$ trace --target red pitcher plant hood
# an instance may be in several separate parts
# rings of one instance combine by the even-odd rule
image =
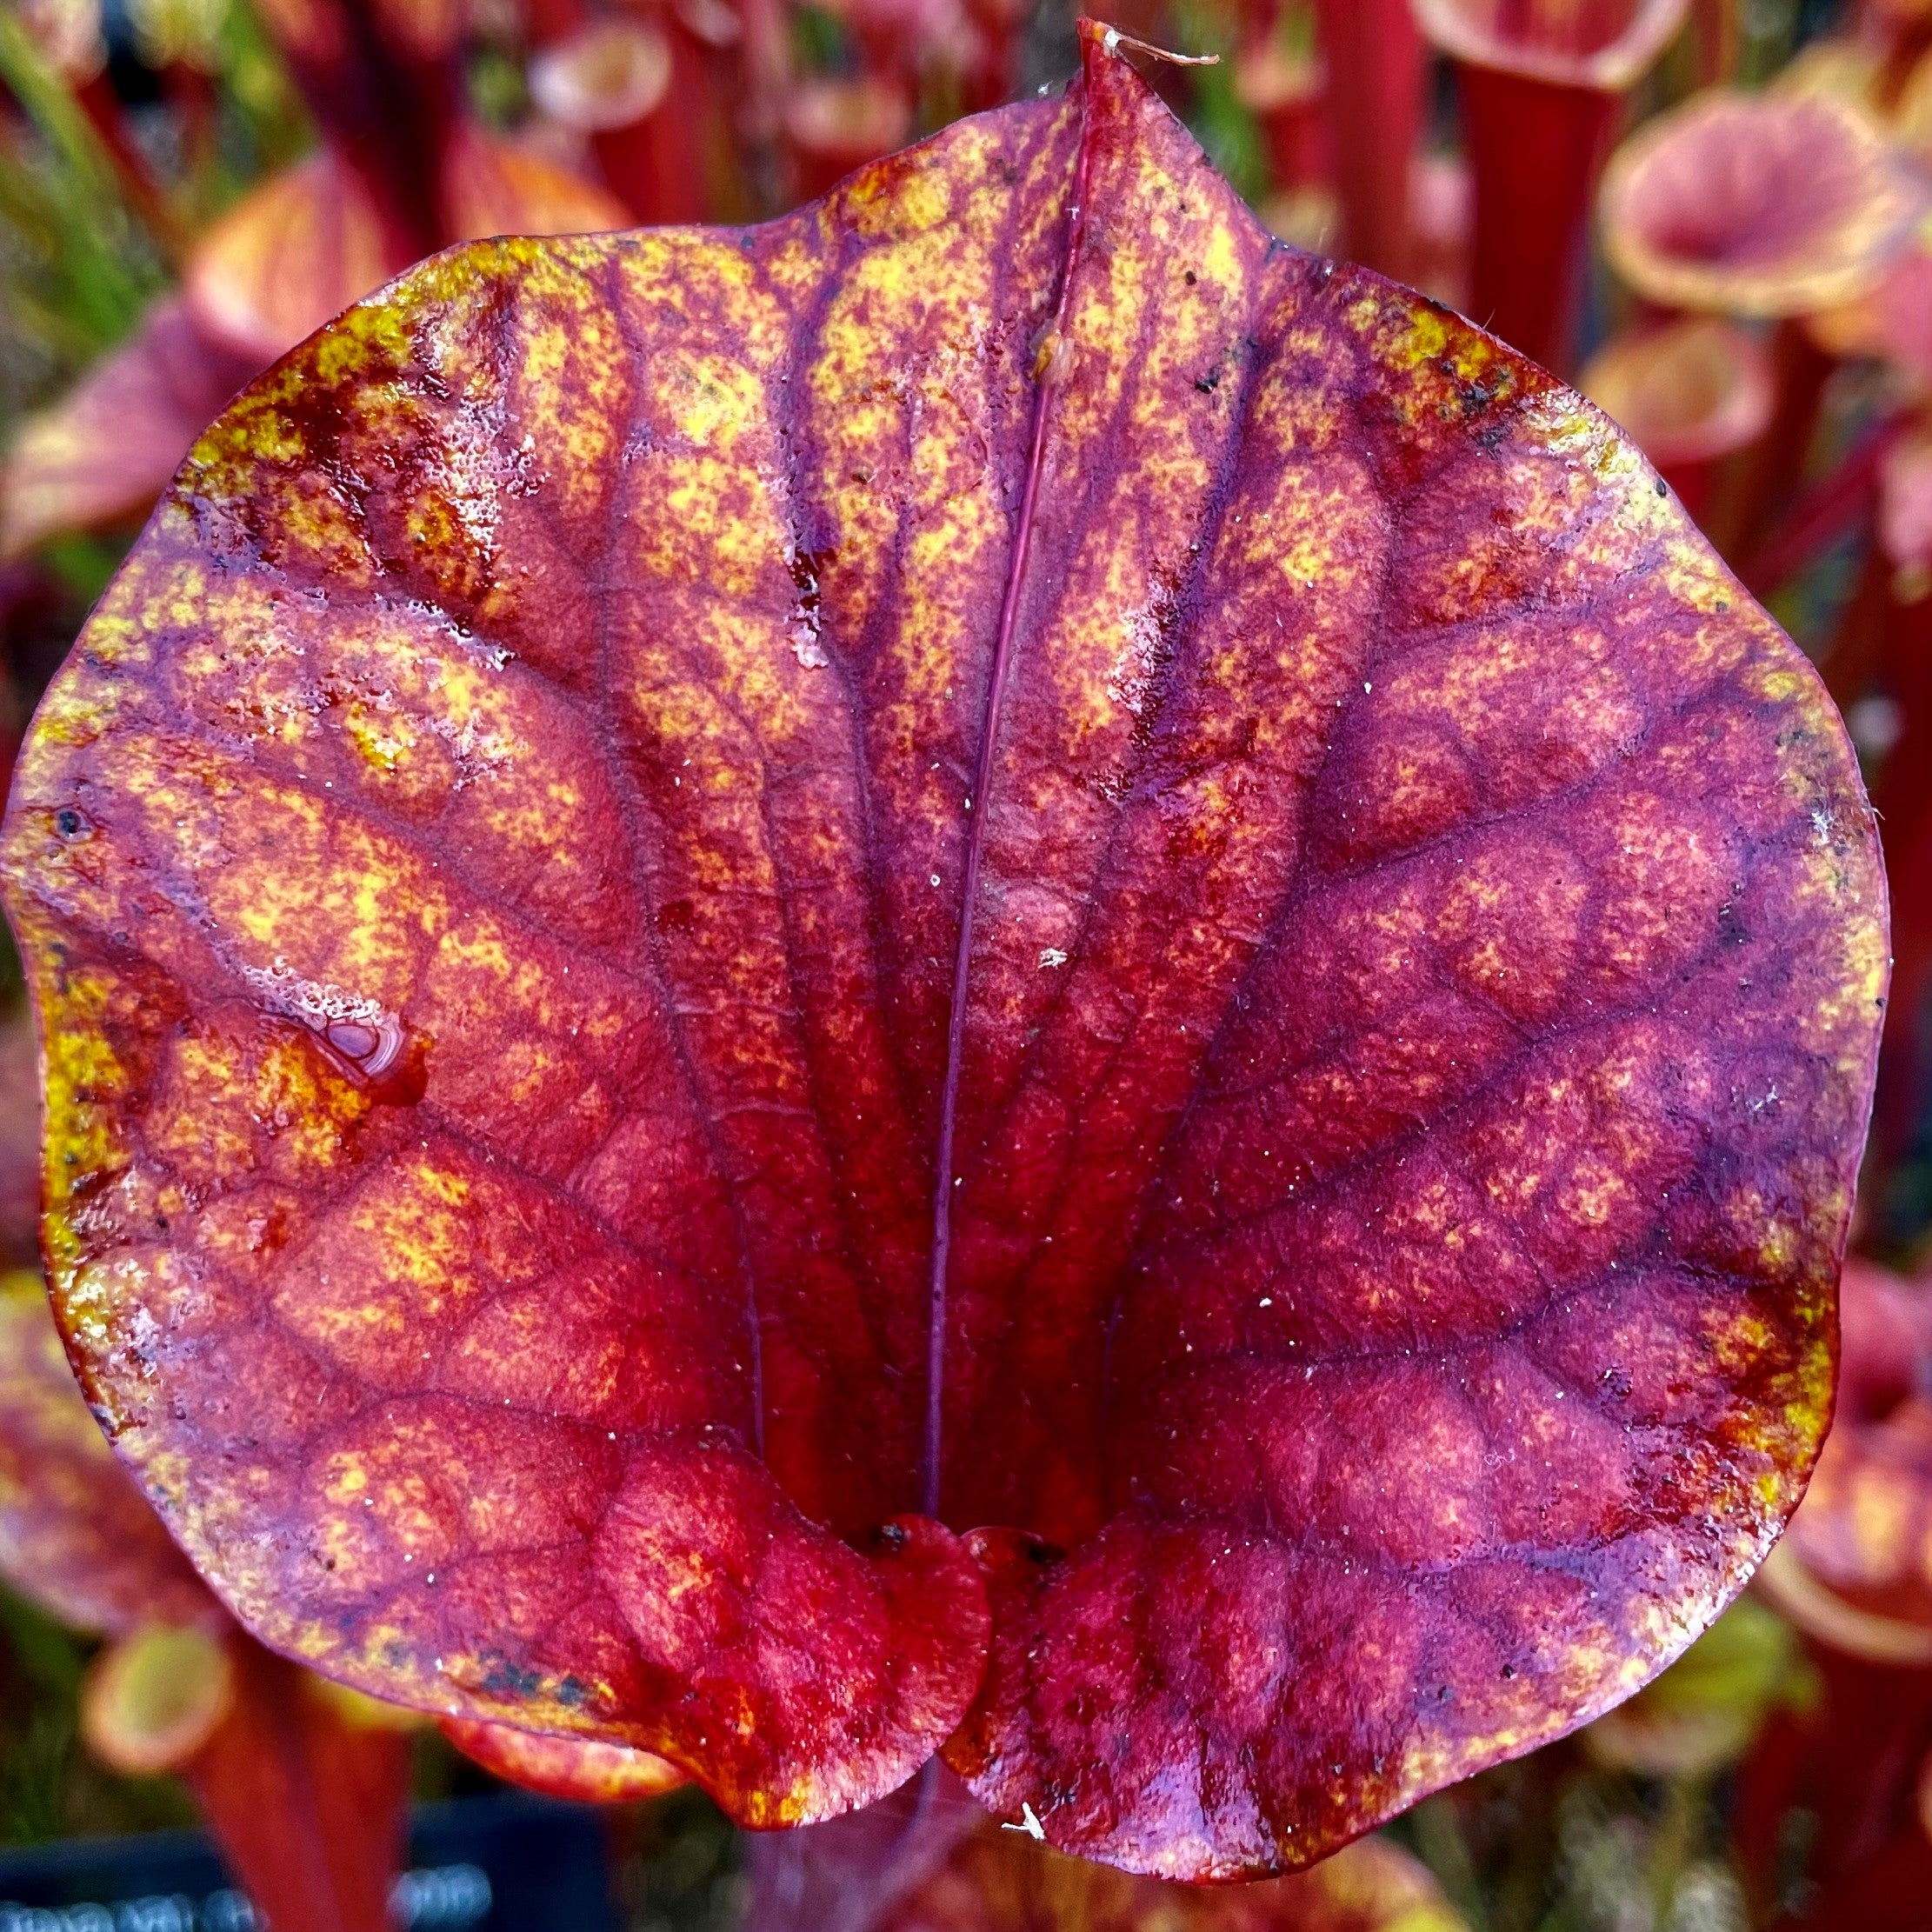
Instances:
[[[772,225],[481,244],[436,257],[284,358],[202,438],[42,705],[9,807],[3,870],[46,1051],[48,1248],[63,1332],[117,1446],[223,1598],[270,1644],[384,1698],[665,1756],[755,1826],[823,1820],[889,1793],[941,1750],[986,1806],[1060,1848],[1174,1878],[1254,1877],[1311,1862],[1429,1791],[1596,1716],[1667,1663],[1742,1585],[1798,1499],[1830,1409],[1836,1276],[1867,1113],[1888,944],[1876,842],[1849,742],[1810,666],[1725,570],[1632,446],[1581,397],[1424,298],[1276,244],[1092,23],[1076,87],[957,123]]]

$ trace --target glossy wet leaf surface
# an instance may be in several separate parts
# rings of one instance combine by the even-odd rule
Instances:
[[[44,704],[10,809],[6,876],[49,1045],[50,1249],[62,1317],[125,1456],[264,1638],[383,1695],[663,1755],[753,1824],[825,1818],[889,1791],[941,1748],[987,1803],[1067,1849],[1177,1877],[1266,1873],[1313,1859],[1431,1789],[1594,1716],[1668,1662],[1742,1582],[1794,1503],[1829,1408],[1834,1282],[1866,1113],[1887,943],[1873,829],[1841,726],[1807,664],[1726,574],[1634,450],[1578,397],[1421,297],[1271,244],[1163,106],[1092,38],[1083,89],[960,123],[771,227],[480,245],[438,258],[294,353],[204,437]]]

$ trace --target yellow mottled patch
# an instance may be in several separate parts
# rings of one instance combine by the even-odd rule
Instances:
[[[414,348],[413,330],[409,310],[399,303],[380,302],[356,304],[318,339],[313,348],[316,376],[325,384],[335,385],[366,376],[373,367],[400,368],[410,360]]]
[[[393,774],[418,743],[417,735],[409,720],[372,711],[359,705],[346,709],[341,728],[363,757],[377,771],[386,776]]]
[[[1398,352],[1411,368],[1440,357],[1449,344],[1451,332],[1448,318],[1432,308],[1402,309],[1390,303],[1380,292],[1365,292],[1347,309],[1345,320],[1356,330],[1365,336],[1394,315],[1407,324],[1405,333],[1398,338]]]
[[[1807,682],[1798,671],[1761,663],[1751,667],[1741,674],[1740,682],[1766,703],[1778,704],[1791,703],[1807,691]]]
[[[279,380],[256,389],[203,436],[190,450],[189,461],[197,472],[197,484],[210,492],[239,479],[256,464],[295,465],[306,453],[306,443],[286,408],[299,390],[299,382],[286,371]]]
[[[143,1290],[150,1285],[147,1268],[138,1256],[125,1255],[108,1259],[83,1261],[73,1267],[57,1269],[51,1288],[67,1331],[83,1341],[99,1361],[102,1383],[112,1385],[115,1352],[123,1340],[130,1317],[138,1322],[143,1315]]]
[[[767,408],[764,386],[754,372],[724,353],[681,354],[673,352],[653,374],[657,394],[665,410],[670,428],[696,447],[707,447],[716,443],[727,448],[745,433],[765,430]]]
[[[43,1069],[44,1137],[43,1169],[49,1256],[57,1263],[71,1261],[84,1249],[67,1211],[75,1196],[125,1165],[129,1158],[119,1122],[117,1103],[130,1089],[130,1078],[106,1037],[103,1021],[118,988],[107,974],[77,971],[57,975],[45,971],[35,952],[30,949],[43,1024]]]
[[[111,686],[67,684],[52,687],[39,706],[35,717],[35,746],[47,749],[89,744],[111,726],[121,706],[120,697]]]
[[[990,144],[981,130],[970,129],[965,138],[966,151],[943,169],[929,157],[907,157],[890,166],[866,170],[848,186],[843,197],[843,211],[858,232],[870,237],[909,234],[936,230],[945,223],[952,209],[952,173],[969,181],[975,170],[974,163]]]

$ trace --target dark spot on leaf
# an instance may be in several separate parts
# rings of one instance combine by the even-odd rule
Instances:
[[[483,1678],[481,1688],[488,1695],[530,1697],[542,1690],[543,1680],[540,1671],[516,1664],[499,1655],[492,1659],[490,1667]]]

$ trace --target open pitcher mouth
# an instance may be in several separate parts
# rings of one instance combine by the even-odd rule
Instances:
[[[1889,150],[1873,117],[1855,103],[1828,95],[1772,90],[1759,96],[1713,90],[1649,123],[1622,146],[1606,175],[1601,203],[1606,253],[1631,285],[1655,301],[1758,316],[1800,314],[1853,300],[1872,289],[1924,210],[1923,189]]]

